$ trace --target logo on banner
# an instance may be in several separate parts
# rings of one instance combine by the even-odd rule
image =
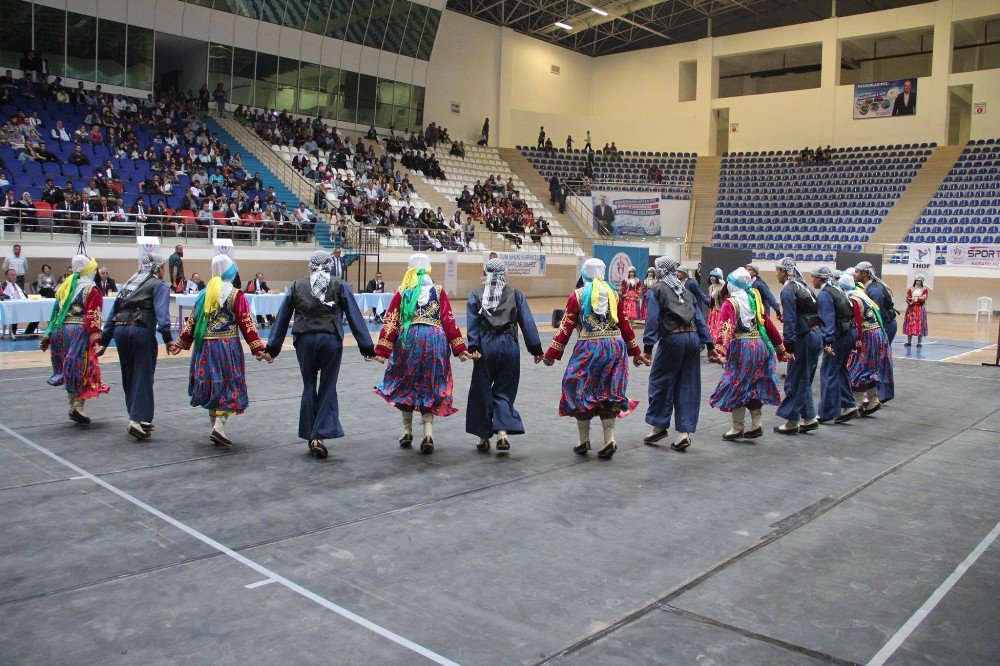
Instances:
[[[608,267],[608,281],[614,285],[618,285],[628,276],[628,270],[631,266],[631,259],[627,253],[619,252],[613,256]]]
[[[915,244],[909,246],[908,277],[908,284],[912,284],[916,275],[921,274],[925,276],[925,286],[932,288],[933,283],[937,246],[933,244]]]
[[[994,244],[949,244],[945,262],[950,265],[995,268],[1000,268],[1000,245]]]

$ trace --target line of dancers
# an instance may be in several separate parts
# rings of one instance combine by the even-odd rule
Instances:
[[[732,415],[732,427],[721,436],[727,442],[762,437],[762,406],[773,405],[783,422],[772,431],[790,436],[875,413],[893,397],[891,342],[896,330],[893,294],[868,262],[838,276],[825,266],[811,272],[812,291],[790,257],[776,264],[781,300],[767,299],[784,318],[779,332],[751,272],[741,267],[725,277],[725,287],[712,286],[711,300],[721,303],[709,329],[703,316],[700,299],[691,290],[676,261],[662,256],[655,261],[655,282],[647,287],[643,308],[647,321],[640,344],[626,316],[634,310],[605,279],[605,263],[595,258],[584,262],[581,287],[570,293],[563,318],[547,350],[543,350],[525,295],[507,283],[505,263],[491,258],[484,266],[484,282],[467,298],[467,334],[463,338],[445,291],[433,281],[429,256],[415,253],[386,313],[377,342],[373,342],[348,283],[333,276],[334,258],[328,251],[316,251],[309,262],[309,273],[289,286],[266,344],[259,336],[246,297],[231,283],[238,269],[230,256],[212,259],[211,278],[176,340],[172,338],[162,257],[148,253],[121,290],[108,319],[101,328],[102,299],[92,280],[98,263],[82,254],[72,258],[73,276],[61,286],[41,348],[51,350],[52,384],[66,387],[73,422],[88,424],[83,402],[107,393],[98,363],[113,338],[118,352],[128,415],[127,433],[140,442],[153,438],[153,386],[160,333],[170,355],[192,348],[188,387],[191,405],[208,410],[213,445],[232,447],[224,424],[249,406],[242,336],[254,357],[270,364],[280,353],[290,327],[303,382],[298,431],[313,456],[327,458],[326,441],[343,437],[337,393],[346,322],[365,361],[386,364],[385,374],[373,391],[402,414],[401,448],[414,447],[414,415],[420,413],[420,453],[434,452],[434,418],[454,415],[451,357],[473,362],[465,430],[477,438],[477,451],[504,453],[510,452],[510,437],[526,432],[515,405],[520,375],[520,334],[535,363],[551,366],[561,360],[575,330],[578,335],[563,375],[558,414],[576,419],[579,439],[573,450],[583,456],[591,450],[591,422],[600,419],[602,440],[597,456],[609,460],[617,450],[615,422],[633,412],[639,403],[628,397],[629,364],[650,366],[646,422],[653,428],[643,442],[655,446],[667,438],[673,420],[672,450],[683,451],[692,445],[701,403],[701,349],[706,349],[708,362],[723,364],[722,374],[708,404]],[[788,361],[782,398],[775,367],[778,361]],[[812,384],[818,368],[821,376],[819,403],[813,401]]]

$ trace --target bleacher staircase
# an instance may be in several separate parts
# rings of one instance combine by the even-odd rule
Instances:
[[[694,217],[687,236],[686,259],[696,259],[701,257],[701,248],[712,244],[719,189],[722,158],[717,156],[697,156],[694,180],[692,188],[692,200],[694,207]]]
[[[914,225],[933,197],[965,147],[963,144],[955,146],[936,146],[925,163],[870,237],[868,251],[881,253],[881,244],[899,244]]]

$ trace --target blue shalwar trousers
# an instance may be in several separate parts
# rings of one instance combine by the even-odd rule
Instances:
[[[520,366],[520,353],[517,339],[511,334],[484,333],[481,337],[480,346],[482,358],[475,361],[469,390],[466,417],[466,432],[485,439],[502,430],[510,434],[524,434],[524,427],[520,416],[514,406],[519,384]]]
[[[825,420],[831,420],[841,415],[844,409],[856,406],[851,387],[847,363],[856,341],[856,333],[853,329],[835,338],[832,346],[835,352],[833,356],[824,354],[820,368],[821,382],[820,401],[818,407],[818,416]]]
[[[672,416],[676,411],[675,428],[676,432],[695,433],[698,422],[701,396],[700,353],[703,346],[695,332],[684,332],[662,337],[656,348],[650,372],[648,394],[649,404],[645,420],[648,425],[668,430]]]
[[[337,386],[343,351],[342,342],[333,333],[305,333],[296,336],[294,343],[303,381],[303,392],[301,397],[298,434],[300,438],[308,441],[340,438],[345,435],[339,419],[339,407]]]
[[[810,421],[816,417],[816,409],[812,392],[812,387],[822,351],[822,335],[819,330],[812,330],[795,340],[795,360],[788,362],[784,387],[784,397],[776,413],[780,417],[790,421]]]
[[[131,326],[117,325],[114,329],[113,336],[118,354],[128,414],[131,421],[146,423],[152,422],[154,414],[154,400],[153,385],[158,353],[158,346],[155,330],[142,326]]]

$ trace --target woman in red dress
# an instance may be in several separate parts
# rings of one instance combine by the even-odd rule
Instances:
[[[630,266],[628,270],[626,279],[623,280],[619,291],[623,302],[623,311],[627,319],[631,322],[640,319],[641,309],[640,305],[643,301],[644,293],[645,289],[643,284],[636,276],[636,269]]]
[[[925,285],[925,279],[923,275],[917,275],[913,283],[906,293],[906,300],[907,306],[904,321],[904,332],[907,336],[907,341],[904,346],[910,347],[913,335],[917,336],[917,348],[922,347],[922,338],[928,334],[927,314],[925,305],[929,296],[929,290]]]

